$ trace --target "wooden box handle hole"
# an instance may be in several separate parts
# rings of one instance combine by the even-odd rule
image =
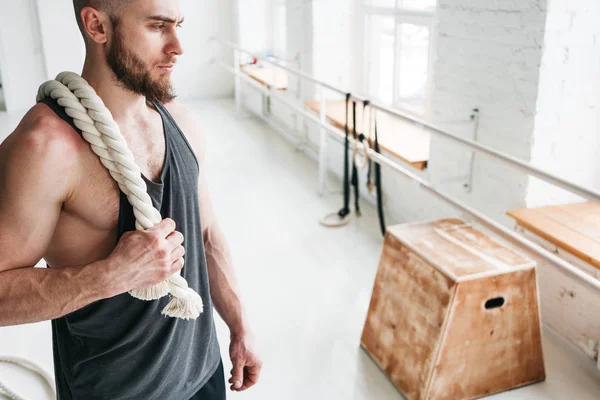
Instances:
[[[486,309],[492,309],[502,307],[504,304],[504,298],[502,297],[496,297],[498,298],[493,298],[486,301],[485,306]]]

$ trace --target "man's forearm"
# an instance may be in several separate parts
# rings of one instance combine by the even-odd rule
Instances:
[[[0,272],[0,326],[18,325],[54,319],[63,316],[98,300],[110,297],[117,293],[110,293],[105,279],[106,273],[103,269],[103,260],[83,266],[56,268],[21,268]]]
[[[225,237],[219,227],[215,224],[206,230],[204,234],[204,239],[210,285],[211,295],[215,308],[221,317],[228,326],[232,335],[243,335],[248,328],[237,285],[237,281],[235,275],[230,253]]]

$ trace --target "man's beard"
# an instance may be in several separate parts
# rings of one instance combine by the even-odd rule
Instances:
[[[107,55],[107,62],[114,73],[118,82],[125,88],[137,94],[145,96],[147,100],[152,102],[167,103],[176,97],[169,78],[165,78],[160,80],[153,80],[144,62],[136,55],[125,48],[124,42],[118,28],[118,22],[113,23],[114,31],[114,39]]]

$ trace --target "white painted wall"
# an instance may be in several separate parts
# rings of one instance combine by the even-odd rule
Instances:
[[[42,44],[45,59],[47,74],[46,79],[54,79],[61,71],[69,71],[80,73],[82,68],[85,56],[85,48],[84,43],[76,22],[73,7],[73,2],[70,0],[55,0],[51,1],[43,0],[36,0],[38,9]]]
[[[181,38],[185,53],[181,58],[173,75],[175,88],[181,100],[187,100],[217,97],[231,96],[233,92],[233,78],[231,74],[210,61],[216,56],[225,61],[232,62],[232,53],[216,46],[209,41],[211,36],[218,36],[232,41],[235,29],[233,15],[233,0],[180,0],[185,17],[184,27],[181,31]]]
[[[34,105],[36,90],[43,81],[54,78],[59,72],[66,70],[81,72],[85,53],[83,42],[76,23],[71,0],[29,0],[16,2],[4,1],[0,3],[0,66],[8,109],[22,109]],[[230,74],[209,62],[216,54],[225,60],[231,60],[231,54],[215,47],[208,39],[214,34],[231,40],[234,27],[232,0],[215,0],[199,2],[192,0],[181,0],[181,6],[187,19],[181,32],[181,38],[185,53],[181,58],[173,75],[174,85],[180,99],[185,100],[212,97],[229,96],[233,91],[233,80]]]
[[[540,77],[539,91],[533,141],[532,162],[537,166],[570,180],[600,191],[600,122],[600,25],[598,21],[600,17],[600,2],[592,0],[549,0],[548,12]],[[577,196],[532,177],[529,182],[527,197],[527,205],[532,207],[545,205],[569,203],[584,200]]]
[[[21,1],[0,1],[0,70],[2,74],[3,89],[7,111],[27,109],[35,103],[35,98],[39,84],[45,79],[45,69],[40,39],[39,25],[37,21],[37,11],[34,0],[23,0]]]

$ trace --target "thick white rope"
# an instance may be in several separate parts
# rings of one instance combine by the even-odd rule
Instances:
[[[65,109],[66,114],[73,118],[74,123],[82,132],[84,139],[90,143],[92,149],[99,157],[101,162],[107,169],[120,188],[126,195],[133,208],[136,219],[136,229],[140,230],[147,229],[161,222],[162,218],[160,213],[153,205],[140,171],[128,146],[110,112],[91,86],[80,75],[70,72],[63,72],[58,75],[56,79],[46,82],[40,86],[37,97],[38,101],[49,96],[56,100],[59,105]],[[145,288],[129,291],[132,296],[142,300],[154,300],[170,293],[173,297],[162,311],[163,315],[185,319],[196,319],[203,310],[202,299],[193,289],[189,288],[185,279],[177,272],[161,283]]]
[[[48,385],[51,390],[53,394],[53,399],[56,399],[56,390],[54,381],[50,375],[40,367],[24,359],[17,357],[0,356],[0,363],[5,363],[17,365],[21,367],[32,371],[36,374],[40,376],[43,381]],[[4,383],[0,381],[0,394],[6,397],[10,400],[27,400],[8,388]]]

